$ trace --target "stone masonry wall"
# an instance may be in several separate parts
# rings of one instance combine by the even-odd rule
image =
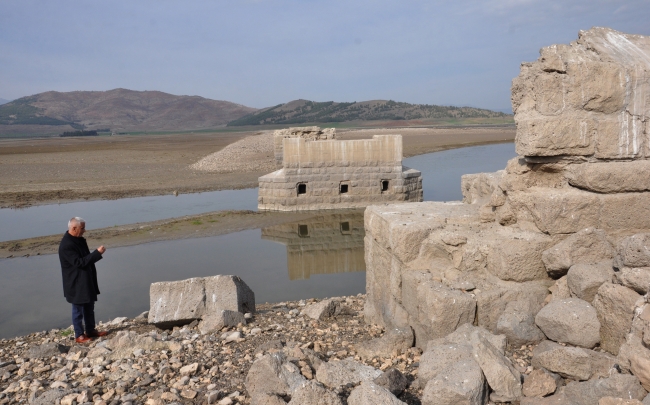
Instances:
[[[372,139],[343,141],[310,141],[300,138],[285,138],[283,150],[283,168],[259,178],[258,209],[263,210],[297,211],[304,210],[358,208],[374,203],[404,201],[422,201],[421,172],[402,166],[402,140],[400,135],[376,135]]]
[[[308,140],[334,140],[336,137],[336,128],[328,128],[322,129],[316,126],[312,126],[310,127],[291,127],[287,129],[282,129],[274,131],[273,135],[274,147],[274,153],[278,170],[282,167],[283,155],[283,140],[286,138],[302,138]]]
[[[501,172],[463,176],[464,202],[404,204],[372,206],[365,210],[367,284],[366,321],[390,327],[412,327],[418,345],[433,364],[454,355],[442,339],[464,324],[472,324],[505,337],[509,346],[540,345],[532,355],[532,368],[558,373],[570,385],[555,392],[553,398],[522,398],[522,393],[513,388],[509,400],[529,404],[562,403],[596,403],[607,394],[592,387],[607,385],[612,375],[625,374],[650,391],[650,304],[646,303],[650,280],[650,38],[599,27],[580,32],[577,42],[543,48],[537,61],[522,64],[520,75],[512,81],[512,102],[517,126],[516,147],[518,155]],[[424,396],[438,384],[421,374]],[[514,371],[516,364],[510,369],[515,382],[525,370]],[[485,374],[493,395],[500,389]]]

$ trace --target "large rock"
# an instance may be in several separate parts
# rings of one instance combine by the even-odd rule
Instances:
[[[246,324],[246,320],[244,314],[238,311],[226,310],[217,310],[208,315],[203,317],[198,326],[201,333],[204,334],[221,330],[224,326],[234,327],[240,324]]]
[[[422,401],[422,405],[466,405],[484,405],[487,401],[487,396],[488,392],[484,375],[478,363],[471,358],[458,361],[451,364],[441,373],[426,384],[423,394]]]
[[[555,392],[557,388],[557,381],[559,377],[543,369],[536,369],[526,376],[522,388],[523,395],[527,397],[543,397],[551,394]]]
[[[348,405],[404,405],[406,404],[395,397],[390,391],[371,381],[364,381],[352,391],[347,401]]]
[[[611,193],[634,192],[650,191],[650,177],[646,174],[650,172],[650,161],[644,160],[639,161],[622,161],[575,164],[568,166],[564,174],[572,186],[591,191],[601,193]]]
[[[477,317],[478,325],[486,329],[492,333],[497,333],[497,329],[498,321],[504,313],[510,302],[525,300],[529,302],[536,313],[542,306],[548,294],[548,287],[547,283],[535,282],[528,282],[526,283],[509,283],[505,285],[498,285],[487,288],[475,293],[477,302]]]
[[[487,257],[487,270],[502,280],[521,282],[536,280],[546,280],[548,277],[542,258],[542,252],[550,246],[552,242],[551,238],[546,235],[535,232],[520,232],[510,238],[501,237],[499,241],[492,246]]]
[[[615,273],[613,269],[611,259],[600,263],[590,264],[579,263],[571,266],[567,274],[567,284],[571,294],[590,303],[592,302],[600,286],[607,282],[611,282]]]
[[[451,365],[463,360],[473,359],[473,347],[469,344],[465,344],[447,343],[433,346],[428,346],[427,350],[422,354],[418,371],[418,379],[422,386],[439,375],[444,370]]]
[[[148,316],[148,322],[163,328],[189,323],[195,320],[206,319],[212,316],[220,316],[222,310],[228,310],[242,313],[255,312],[255,299],[252,291],[238,276],[222,275],[212,277],[194,278],[178,281],[152,283],[150,287],[150,308]]]
[[[394,354],[398,355],[403,353],[413,346],[414,340],[413,330],[409,326],[402,328],[388,328],[382,337],[359,343],[356,348],[359,356],[363,359],[370,359],[374,357],[378,357],[387,358]]]
[[[615,273],[617,283],[629,288],[640,294],[646,295],[650,289],[650,267],[634,268],[623,267],[619,271]]]
[[[340,302],[335,299],[326,299],[313,304],[308,305],[302,310],[302,314],[316,320],[319,320],[331,317],[337,315],[340,311]]]
[[[297,366],[287,360],[286,356],[281,352],[277,352],[265,355],[259,358],[252,364],[246,377],[246,389],[252,398],[262,395],[291,396],[295,390],[307,381],[301,374]]]
[[[428,342],[427,345],[426,351],[430,350],[434,347],[447,344],[452,345],[467,345],[474,347],[478,342],[478,335],[487,340],[502,354],[504,354],[507,342],[507,339],[505,335],[496,335],[491,333],[483,327],[477,326],[468,323],[460,326],[454,331],[442,338],[435,339]]]
[[[615,254],[614,248],[608,240],[605,232],[600,229],[588,228],[580,231],[570,236],[542,253],[542,259],[548,273],[553,277],[559,277],[566,274],[570,267],[578,263],[596,263],[612,259]]]
[[[595,308],[601,325],[600,333],[601,337],[601,347],[612,354],[618,354],[619,348],[623,343],[631,327],[637,300],[642,296],[628,288],[614,284],[603,284],[599,289],[597,294],[592,304]]]
[[[539,311],[535,318],[535,322],[548,338],[555,341],[588,348],[594,348],[600,341],[600,324],[596,311],[592,305],[585,301],[577,298],[565,299],[552,301]]]
[[[308,381],[303,383],[294,390],[290,400],[289,405],[342,405],[341,399],[333,392],[326,389],[321,385],[313,381]]]
[[[408,386],[409,382],[407,378],[398,370],[394,368],[390,368],[383,372],[383,374],[376,378],[373,382],[385,388],[395,395],[401,394]]]
[[[617,262],[620,267],[626,266],[629,267],[650,267],[650,233],[643,233],[641,234],[636,234],[624,239],[619,245],[618,249]]]
[[[577,380],[586,380],[592,378],[609,376],[617,362],[616,358],[606,353],[598,352],[581,348],[562,346],[550,341],[544,341],[537,346],[533,352],[532,365],[537,368],[542,368],[558,374],[566,378]]]
[[[642,400],[645,396],[646,392],[640,384],[638,379],[634,376],[630,375],[613,373],[609,378],[596,379],[583,382],[570,382],[564,389],[564,394],[574,405],[590,405],[597,404],[600,399],[606,397],[613,397]]]
[[[365,365],[350,358],[339,361],[335,361],[323,362],[316,370],[316,380],[328,387],[335,388],[349,383],[356,384],[363,381],[371,381],[379,377],[382,373],[381,371],[372,367]]]
[[[54,356],[58,356],[63,353],[67,353],[71,347],[52,342],[51,342],[50,343],[46,343],[36,346],[32,346],[28,349],[26,353],[28,358],[33,359],[50,358]]]
[[[477,335],[478,340],[473,352],[474,358],[481,368],[485,376],[490,387],[493,391],[490,396],[491,400],[497,402],[510,402],[519,400],[522,394],[521,389],[521,375],[507,358],[484,337]]]
[[[493,173],[488,173],[466,174],[461,176],[461,189],[464,203],[471,204],[483,203],[490,199],[491,195],[497,187],[505,171],[501,170]]]
[[[535,314],[537,307],[532,304],[527,300],[519,300],[508,303],[504,312],[499,318],[497,324],[497,333],[505,335],[509,344],[515,347],[531,344],[535,344],[545,339],[545,335],[535,324]]]

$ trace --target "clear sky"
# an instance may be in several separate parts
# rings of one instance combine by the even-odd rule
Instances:
[[[629,33],[650,35],[650,0],[479,0],[475,1],[359,0],[187,0],[181,1],[155,0],[67,1],[0,0],[0,98],[11,99],[46,91],[107,90],[120,87],[136,90],[158,90],[180,95],[193,95],[231,101],[259,108],[301,98],[319,101],[360,101],[380,98],[415,103],[473,106],[501,110],[510,109],[510,85],[522,61],[535,61],[542,46],[575,41],[579,30],[601,25]]]

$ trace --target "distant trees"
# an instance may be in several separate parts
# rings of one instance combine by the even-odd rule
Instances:
[[[78,131],[64,132],[58,136],[63,137],[70,137],[89,136],[97,136],[98,134],[96,130],[91,130],[85,131],[87,130],[80,130],[82,131]]]

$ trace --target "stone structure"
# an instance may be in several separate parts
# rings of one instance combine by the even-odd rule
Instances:
[[[264,228],[262,230],[262,239],[275,241],[286,245],[289,279],[293,280],[302,279],[309,279],[311,274],[327,274],[365,271],[363,212],[337,212],[315,216],[306,220]]]
[[[339,209],[364,207],[373,203],[408,201],[422,201],[422,188],[421,175],[419,171],[402,166],[402,139],[400,135],[375,135],[372,139],[340,141],[336,140],[308,140],[303,137],[294,137],[282,138],[282,169],[259,178],[258,210],[295,211],[325,209]]]
[[[522,64],[520,74],[512,83],[512,102],[517,126],[516,149],[519,156],[508,162],[504,172],[463,176],[464,202],[385,205],[367,207],[365,214],[365,251],[367,270],[367,299],[365,314],[367,321],[393,327],[413,327],[419,348],[435,347],[444,352],[436,357],[453,355],[435,344],[463,324],[472,323],[496,334],[504,334],[511,345],[534,344],[546,338],[566,345],[558,355],[541,350],[533,356],[533,365],[575,380],[597,379],[598,384],[610,384],[597,378],[618,375],[613,365],[617,362],[630,379],[650,390],[650,306],[642,297],[650,287],[650,76],[650,37],[624,34],[604,27],[581,32],[576,43],[546,47],[536,62]],[[547,403],[597,403],[592,382],[572,383],[545,403],[528,398],[526,404]],[[495,401],[504,392],[483,368]],[[507,393],[509,402],[521,396],[520,387],[513,386]],[[583,391],[591,395],[588,402],[579,402]],[[540,312],[550,302],[559,309]],[[589,349],[597,344],[609,354]]]
[[[286,138],[300,138],[308,140],[334,140],[336,137],[336,128],[328,128],[322,129],[316,126],[310,127],[291,127],[287,129],[276,130],[273,134],[274,150],[274,154],[277,166],[278,169],[282,168],[283,158],[283,140]]]

